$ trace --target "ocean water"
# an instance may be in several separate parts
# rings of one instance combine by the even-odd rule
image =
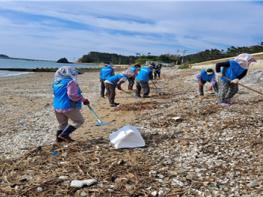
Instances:
[[[30,60],[12,59],[1,59],[0,57],[0,68],[24,68],[28,69],[37,68],[58,68],[62,66],[75,66],[79,68],[95,68],[99,66],[96,64],[91,63],[85,64],[81,64],[71,63],[67,64],[63,63],[56,63],[55,61],[37,60]]]
[[[25,72],[11,71],[0,70],[0,78],[3,77],[9,77],[21,75],[30,73],[32,72]]]
[[[1,68],[9,68],[13,69],[18,68],[28,69],[43,68],[58,68],[62,66],[73,66],[79,68],[98,68],[98,64],[89,63],[87,64],[81,64],[71,63],[67,64],[63,63],[56,63],[55,61],[37,60],[32,60],[12,59],[1,59],[0,57],[0,77],[13,76],[24,74],[25,74],[25,72],[7,71],[1,71]]]

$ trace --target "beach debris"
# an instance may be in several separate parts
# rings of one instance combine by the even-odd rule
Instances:
[[[41,187],[37,187],[37,192],[42,192],[43,190],[43,188]]]
[[[59,176],[59,178],[57,179],[62,180],[68,180],[70,178],[67,176]]]
[[[96,179],[87,179],[85,180],[72,180],[70,184],[70,187],[81,188],[85,186],[90,186],[98,182],[97,181]]]
[[[80,196],[83,197],[88,196],[88,193],[84,191],[81,191]]]
[[[170,94],[176,96],[156,101],[156,104],[147,106],[139,105],[143,110],[137,108],[136,103],[123,103],[131,109],[139,109],[135,113],[138,121],[136,125],[142,134],[146,144],[145,148],[118,150],[111,148],[105,139],[109,134],[100,132],[104,140],[99,139],[93,136],[87,139],[66,146],[60,145],[56,150],[61,154],[57,157],[51,157],[50,139],[54,138],[54,132],[46,132],[46,125],[49,131],[55,131],[56,127],[50,127],[51,117],[43,110],[37,117],[39,121],[34,120],[33,124],[38,125],[41,132],[40,122],[45,130],[44,134],[36,130],[29,132],[31,123],[26,127],[28,120],[23,118],[23,124],[14,128],[9,122],[3,127],[15,132],[10,134],[4,129],[1,134],[2,151],[10,153],[10,157],[15,154],[23,139],[27,138],[34,147],[43,145],[41,152],[29,147],[26,153],[11,160],[1,160],[0,171],[1,195],[6,196],[54,196],[79,196],[83,190],[90,196],[151,196],[152,191],[155,196],[179,196],[183,197],[194,196],[261,196],[263,187],[262,176],[263,125],[262,116],[263,105],[254,94],[241,94],[235,97],[233,107],[226,109],[215,104],[216,97],[211,95],[200,101],[196,98],[190,98],[196,91],[196,84],[186,82],[182,86],[182,79],[192,76],[193,71],[185,70],[172,76],[168,75],[171,87]],[[98,184],[91,187],[82,189],[69,187],[72,178],[82,180],[95,177],[100,180]],[[118,124],[117,116],[127,113],[117,112],[112,117]],[[251,87],[263,91],[261,83]],[[25,175],[32,177],[20,182],[21,177]],[[172,118],[180,116],[184,120],[178,122]],[[41,193],[36,192],[38,186],[44,188]],[[63,175],[70,177],[65,180],[58,178]],[[47,144],[38,143],[43,139]],[[1,109],[6,113],[6,105]],[[63,153],[67,153],[67,157],[62,157]],[[40,136],[47,136],[47,141]],[[9,141],[11,135],[16,136]],[[13,145],[6,148],[8,144]]]
[[[172,119],[179,122],[180,121],[182,121],[182,118],[179,116],[175,117],[172,118]]]
[[[144,140],[141,135],[139,131],[136,127],[129,125],[127,125],[112,133],[109,137],[110,141],[114,146],[116,149],[123,148],[134,148],[146,146]]]

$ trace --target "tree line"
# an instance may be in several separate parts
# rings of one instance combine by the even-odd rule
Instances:
[[[193,54],[183,56],[178,54],[163,54],[159,56],[154,56],[149,53],[145,55],[137,53],[135,56],[128,56],[120,55],[113,53],[108,53],[94,52],[94,51],[82,56],[78,61],[82,63],[93,63],[110,62],[114,64],[123,64],[144,63],[147,61],[156,61],[168,63],[183,64],[190,64],[217,59],[225,58],[235,56],[241,53],[252,53],[263,52],[263,41],[260,44],[247,47],[245,46],[239,47],[231,46],[225,50],[213,49],[209,49]]]

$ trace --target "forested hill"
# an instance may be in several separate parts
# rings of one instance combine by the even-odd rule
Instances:
[[[232,46],[225,51],[223,50],[213,49],[202,51],[198,53],[184,56],[184,62],[190,63],[196,63],[201,62],[218,59],[236,56],[237,55],[243,53],[250,53],[250,54],[254,53],[263,52],[263,43],[262,41],[260,45],[255,45],[248,47],[236,47]]]
[[[150,55],[150,53],[144,55],[128,56],[120,55],[113,53],[91,52],[87,55],[83,55],[78,61],[82,63],[93,63],[110,62],[114,64],[124,64],[143,63],[146,61],[157,61],[169,63],[183,64],[189,64],[202,62],[212,60],[224,58],[231,57],[235,56],[241,53],[254,53],[263,52],[263,41],[259,45],[255,45],[247,47],[243,46],[244,47],[237,47],[231,46],[225,50],[213,49],[208,49],[194,54],[190,54],[185,56],[178,54],[163,54],[159,56]]]
[[[134,63],[136,58],[135,56],[128,56],[120,55],[112,53],[108,53],[94,52],[90,52],[89,54],[85,55],[82,56],[78,61],[82,63],[95,63],[106,62],[110,62],[114,64],[125,64]]]

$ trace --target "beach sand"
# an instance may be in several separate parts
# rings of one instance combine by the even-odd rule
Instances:
[[[0,78],[0,112],[1,118],[0,123],[1,127],[0,132],[0,158],[13,158],[18,156],[30,148],[41,145],[54,143],[55,137],[55,133],[57,129],[57,123],[52,106],[52,85],[54,73],[33,73],[14,77],[4,78]],[[77,130],[72,136],[75,140],[84,140],[95,137],[106,137],[111,131],[115,130],[121,126],[132,123],[136,119],[136,115],[140,112],[125,111],[119,112],[110,107],[107,98],[104,99],[99,97],[99,91],[100,85],[98,72],[87,72],[77,77],[78,81],[83,93],[83,95],[89,99],[92,106],[103,121],[112,122],[111,124],[106,127],[100,126],[101,127],[95,126],[96,119],[91,114],[86,106],[83,106],[82,110],[85,121],[82,127]],[[135,102],[131,96],[117,90],[116,102],[125,103]],[[127,83],[122,86],[127,89]]]
[[[79,77],[79,83],[84,95],[90,99],[92,105],[103,121],[113,121],[111,125],[103,127],[95,127],[95,120],[84,105],[83,114],[86,120],[83,126],[74,133],[72,137],[77,141],[73,143],[53,146],[57,123],[52,108],[52,93],[51,86],[53,79],[53,73],[35,73],[25,76],[10,78],[0,79],[1,134],[0,143],[1,158],[6,159],[0,161],[0,196],[46,196],[186,196],[262,196],[263,146],[262,96],[241,87],[239,93],[233,98],[233,105],[227,108],[216,105],[216,96],[205,91],[205,97],[198,97],[197,92],[198,85],[194,80],[194,76],[199,70],[177,70],[173,68],[162,68],[162,79],[157,81],[159,90],[154,90],[152,85],[151,98],[143,99],[136,99],[124,93],[117,91],[116,101],[122,104],[115,109],[110,108],[107,100],[99,98],[99,86],[98,73],[85,73]],[[111,132],[127,124],[131,124],[138,127],[146,143],[146,147],[133,149],[114,149],[109,143],[108,137]],[[95,178],[99,182],[92,186],[79,189],[70,187],[70,181]],[[242,80],[241,82],[247,84],[251,87],[263,92],[262,80],[253,85]],[[127,89],[127,84],[123,84],[123,88]],[[11,161],[5,158],[16,158]]]

